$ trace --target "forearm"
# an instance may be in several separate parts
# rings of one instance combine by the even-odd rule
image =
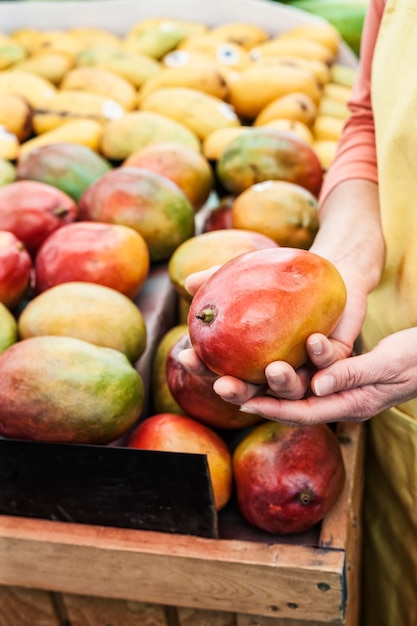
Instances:
[[[378,188],[375,183],[362,179],[352,179],[340,183],[331,192],[321,206],[319,211],[320,227],[311,250],[331,260],[337,267],[347,281],[354,280],[362,280],[367,294],[373,290],[379,282],[383,266],[385,254],[385,245],[381,225],[378,195]]]

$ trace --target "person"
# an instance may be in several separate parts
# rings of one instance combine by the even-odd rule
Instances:
[[[330,260],[339,270],[347,286],[348,296],[345,311],[338,325],[329,338],[316,333],[307,339],[307,351],[314,368],[294,370],[285,362],[271,362],[265,370],[269,387],[268,395],[262,395],[261,388],[229,376],[214,379],[214,389],[223,399],[239,405],[242,411],[257,413],[265,418],[300,425],[324,422],[350,421],[365,422],[366,436],[364,511],[362,626],[417,626],[417,70],[417,7],[413,0],[370,0],[363,32],[358,79],[349,104],[351,113],[340,141],[337,155],[325,178],[319,205],[320,229],[310,250]],[[184,366],[203,375],[210,375],[191,348],[180,355]],[[189,276],[186,285],[192,294],[207,277],[207,272]],[[362,344],[361,352],[353,351],[358,335]]]

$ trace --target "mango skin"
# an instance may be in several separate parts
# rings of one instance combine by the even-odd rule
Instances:
[[[151,263],[168,260],[176,248],[184,241],[193,236],[195,228],[193,207],[179,187],[165,176],[144,168],[127,166],[117,168],[103,175],[84,192],[78,204],[80,220],[102,222],[123,225],[131,228],[140,234],[148,245]]]
[[[77,204],[65,193],[51,185],[39,181],[25,180],[17,180],[0,188],[0,229],[12,232],[25,246],[31,256],[35,256],[40,246],[50,234],[64,225],[74,222],[77,218],[78,210]]]
[[[115,440],[127,431],[136,422],[143,408],[144,388],[142,379],[125,355],[113,349],[100,347],[79,339],[66,337],[46,336],[22,340],[12,345],[0,355],[0,435],[8,438],[67,443],[105,444]]]
[[[292,248],[278,247],[259,250],[240,255],[220,267],[195,294],[190,306],[188,321],[191,342],[200,359],[217,375],[230,375],[254,383],[266,383],[265,368],[271,361],[285,360],[295,368],[300,367],[307,359],[305,344],[307,338],[313,333],[317,332],[329,335],[341,317],[346,303],[346,287],[336,267],[325,259],[309,251]]]
[[[261,233],[235,228],[217,230],[210,233],[203,233],[195,236],[182,243],[175,251],[168,262],[168,270],[171,281],[178,294],[184,298],[187,302],[191,302],[192,297],[185,287],[185,281],[190,274],[208,269],[214,264],[221,265],[240,254],[259,249],[278,246],[274,240]]]
[[[169,388],[172,395],[187,415],[213,428],[232,430],[240,429],[260,422],[261,418],[255,414],[241,412],[239,406],[227,402],[215,393],[213,389],[213,381],[211,377],[195,375],[185,370],[178,358],[181,351],[192,347],[187,331],[174,344],[169,351],[166,361],[166,376]]]
[[[30,152],[20,159],[17,165],[17,179],[37,180],[51,185],[66,193],[77,202],[86,188],[101,176],[112,169],[111,164],[89,147],[79,144],[61,142],[53,144],[42,146]]]
[[[18,329],[16,320],[14,316],[5,305],[0,302],[0,354],[12,345],[18,341]]]
[[[101,284],[121,292],[132,299],[138,295],[148,275],[150,262],[148,248],[143,238],[134,230],[120,224],[108,224],[89,221],[79,221],[65,226],[49,236],[36,255],[35,264],[35,280],[34,291],[38,294],[58,284],[68,282],[81,281]]]
[[[126,355],[131,362],[136,362],[146,349],[146,327],[143,315],[130,298],[114,289],[99,284],[73,281],[60,284],[50,288],[33,298],[23,310],[18,319],[19,338],[24,339],[35,336],[55,335],[73,337],[101,346],[115,349]]]
[[[304,141],[288,131],[266,127],[257,127],[243,133],[230,142],[222,152],[216,164],[216,173],[220,183],[229,193],[238,195],[253,185],[268,180],[281,180],[297,184],[309,190],[314,196],[318,197],[323,181],[323,173],[321,164],[312,147]]]
[[[23,243],[11,232],[4,230],[0,230],[0,302],[12,311],[23,301],[30,289],[32,269],[32,260]]]
[[[277,422],[267,421],[254,428],[238,445],[233,454],[233,464],[238,506],[244,517],[252,524],[268,532],[281,535],[305,532],[323,519],[335,504],[342,490],[345,480],[345,470],[340,445],[335,435],[327,424],[318,424],[301,427],[285,425]]]

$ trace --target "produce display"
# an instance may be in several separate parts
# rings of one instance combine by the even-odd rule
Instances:
[[[253,382],[265,382],[263,369],[270,360],[284,358],[297,367],[305,361],[304,341],[312,331],[330,333],[342,313],[347,293],[336,268],[308,251],[318,227],[317,200],[326,171],[332,161],[348,111],[347,104],[357,71],[337,62],[342,37],[334,26],[324,21],[293,28],[272,36],[261,27],[243,21],[209,26],[202,23],[156,17],[141,20],[122,36],[99,28],[83,27],[54,30],[23,28],[0,34],[0,437],[74,444],[118,445],[133,448],[207,454],[216,511],[222,510],[235,496],[242,515],[253,525],[275,534],[302,532],[320,522],[336,501],[343,487],[344,469],[337,439],[330,427],[289,429],[272,425],[221,400],[213,390],[211,377],[197,377],[184,370],[177,355],[192,344],[215,375],[232,374]],[[260,521],[251,509],[251,490],[267,495],[270,484],[250,484],[247,460],[252,455],[263,457],[266,438],[279,459],[281,441],[292,440],[292,471],[306,480],[295,481],[294,508],[303,510],[301,523],[294,511],[281,523]],[[153,270],[162,267],[176,297],[178,325],[163,335],[149,361],[149,377],[139,374],[138,362],[151,344],[146,320],[137,304]],[[217,265],[222,266],[193,298],[184,287],[187,275]],[[230,442],[231,431],[244,438],[235,451]],[[278,464],[261,472],[288,472]],[[149,390],[150,406],[144,404]]]

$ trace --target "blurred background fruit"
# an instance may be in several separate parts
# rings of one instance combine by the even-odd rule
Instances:
[[[42,146],[31,151],[17,161],[17,179],[36,180],[49,184],[65,192],[77,202],[87,187],[105,173],[111,170],[112,166],[107,160],[85,145],[61,142]]]
[[[13,309],[21,302],[28,292],[31,280],[32,266],[32,260],[23,243],[11,232],[4,230],[0,230],[0,302],[8,308]]]
[[[88,187],[81,197],[79,203],[79,219],[127,226],[140,234],[148,246],[151,262],[166,261],[180,244],[195,234],[194,209],[182,190],[168,178],[156,172],[143,168],[127,166],[116,168],[102,176]]]
[[[122,166],[135,166],[151,170],[169,178],[182,190],[196,211],[202,208],[214,187],[214,177],[209,162],[203,154],[181,143],[170,142],[161,142],[149,145],[139,151],[132,154],[123,162]]]
[[[56,231],[49,236],[36,255],[35,264],[35,290],[38,294],[60,283],[79,281],[97,283],[115,289],[132,299],[136,297],[147,278],[150,264],[148,247],[142,236],[134,230],[125,225],[82,221],[65,226],[62,232]]]
[[[73,337],[101,346],[117,350],[125,354],[131,362],[135,362],[143,353],[146,347],[146,327],[144,319],[138,307],[128,297],[116,290],[96,283],[82,282],[66,282],[50,288],[30,300],[18,318],[18,330],[20,338],[24,339],[35,336],[54,335]]]
[[[269,180],[251,186],[235,198],[231,211],[233,227],[259,232],[275,241],[278,245],[308,249],[312,244],[319,227],[318,218],[318,202],[316,197],[302,186],[281,180]]]
[[[74,200],[67,194],[56,187],[40,181],[24,180],[17,180],[0,188],[0,229],[12,232],[24,245],[30,254],[34,255],[45,240],[51,233],[65,225],[74,222],[78,214],[78,207]]]

